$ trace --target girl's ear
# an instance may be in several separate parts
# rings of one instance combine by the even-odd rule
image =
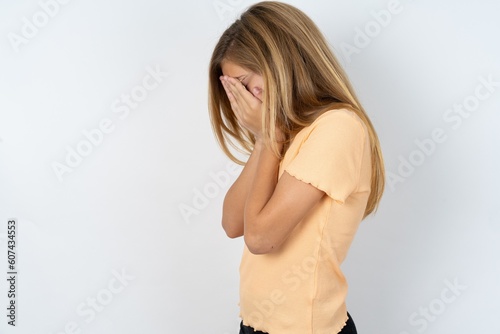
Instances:
[[[254,87],[252,90],[252,94],[257,98],[260,100],[262,100],[262,88],[258,87]]]

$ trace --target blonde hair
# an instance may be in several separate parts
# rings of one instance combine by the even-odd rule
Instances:
[[[379,140],[372,124],[360,103],[346,75],[331,50],[325,38],[312,20],[300,10],[290,5],[273,1],[264,1],[251,6],[222,34],[213,52],[209,67],[209,105],[212,127],[218,142],[227,156],[236,163],[243,164],[231,151],[229,146],[240,152],[250,153],[255,143],[253,135],[239,126],[219,78],[222,74],[221,65],[223,61],[230,61],[255,73],[262,75],[264,81],[263,104],[268,112],[262,118],[262,135],[266,144],[278,157],[282,158],[286,149],[299,131],[313,122],[321,114],[330,109],[347,108],[356,113],[367,126],[371,145],[372,169],[371,190],[364,216],[376,210],[384,189],[385,177],[384,165]],[[286,139],[283,152],[278,151],[275,129],[277,125],[284,132]]]

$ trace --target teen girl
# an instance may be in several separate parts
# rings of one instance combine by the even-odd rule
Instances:
[[[361,220],[376,209],[384,189],[384,167],[379,141],[370,120],[359,102],[347,77],[330,49],[324,37],[309,17],[295,7],[280,2],[266,1],[253,5],[223,33],[214,50],[209,67],[209,102],[211,121],[216,137],[223,150],[232,160],[239,162],[229,148],[241,148],[250,154],[240,175],[228,191],[224,200],[222,226],[230,238],[243,236],[245,243],[240,269],[240,315],[242,319],[240,333],[311,334],[356,333],[356,328],[346,309],[347,282],[340,268]]]

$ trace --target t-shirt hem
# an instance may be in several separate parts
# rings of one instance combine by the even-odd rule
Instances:
[[[346,326],[349,319],[349,316],[346,314],[344,322],[342,326],[336,330],[336,333],[340,333],[345,326]]]
[[[252,324],[248,323],[240,316],[242,322],[244,326],[248,326],[253,328],[255,330],[260,331],[266,333],[271,333],[270,330],[264,327],[259,327],[257,328],[252,326]],[[346,313],[343,323],[340,327],[338,327],[334,333],[340,333],[345,326],[346,326],[349,319],[349,317]],[[311,329],[311,333],[313,332]]]

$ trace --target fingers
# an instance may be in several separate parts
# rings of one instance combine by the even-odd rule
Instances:
[[[224,78],[229,85],[228,86],[231,90],[232,94],[236,97],[240,97],[246,99],[248,104],[254,104],[255,98],[261,102],[262,102],[262,96],[263,90],[259,87],[255,87],[250,91],[238,80],[231,77],[223,76],[220,78]]]
[[[237,113],[242,109],[248,108],[249,104],[249,93],[239,80],[226,76],[221,76],[220,79],[226,92],[226,93],[234,111]]]
[[[223,76],[221,76],[220,79],[224,89],[225,90],[228,97],[231,103],[232,102],[234,101],[234,97],[231,91],[230,85],[228,83],[227,79]]]
[[[242,98],[248,99],[248,95],[247,97],[248,92],[241,82],[238,80],[234,78],[226,76],[223,76],[222,82],[226,84],[225,86],[228,91],[232,94],[235,99],[244,99]]]
[[[227,96],[231,105],[231,107],[239,123],[240,122],[241,124],[243,115],[242,114],[242,109],[239,105],[239,103],[238,98],[232,93],[235,91],[234,88],[230,82],[229,83],[228,77],[222,76],[221,75],[220,79]]]
[[[234,78],[226,76],[221,76],[220,79],[228,97],[232,109],[240,125],[255,134],[260,133],[261,119],[261,108],[262,104],[261,100],[248,91],[244,85],[238,80]]]

